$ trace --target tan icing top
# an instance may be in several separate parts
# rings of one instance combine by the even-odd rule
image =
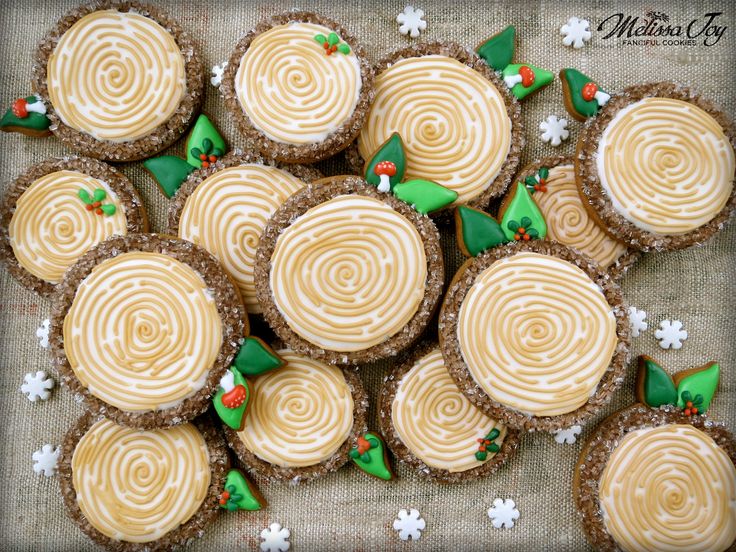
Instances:
[[[351,117],[358,102],[362,85],[360,63],[353,51],[346,55],[339,52],[327,55],[322,45],[314,39],[317,34],[328,36],[333,30],[320,25],[299,22],[276,26],[256,36],[241,60],[235,79],[236,96],[253,126],[274,141],[290,144],[321,143]]]
[[[620,110],[602,133],[598,148],[597,169],[602,186],[616,211],[639,228],[654,233],[673,235],[687,233],[707,223],[717,215],[725,205],[732,191],[736,162],[733,148],[721,127],[711,115],[691,103],[675,99],[654,97],[641,100]]]
[[[522,252],[495,262],[478,276],[463,301],[458,316],[458,337],[462,354],[472,377],[491,399],[515,410],[537,416],[553,416],[573,411],[584,405],[595,391],[611,360],[617,344],[616,321],[611,308],[601,290],[579,267],[555,257],[531,252]]]
[[[146,252],[128,252],[108,259],[96,266],[80,285],[64,321],[63,331],[65,352],[70,365],[80,382],[95,396],[109,404],[126,411],[148,411],[168,408],[193,395],[202,388],[222,345],[222,323],[214,300],[202,277],[189,266],[163,254]]]
[[[261,234],[269,218],[288,197],[303,186],[304,182],[289,173],[273,167],[253,164],[227,168],[217,172],[199,184],[187,200],[181,214],[178,233],[180,237],[201,245],[218,259],[237,283],[245,305],[250,313],[260,313],[261,309],[256,299],[254,279],[254,261]]]
[[[73,454],[71,465],[73,482],[78,504],[85,517],[93,527],[106,536],[116,540],[139,543],[154,542],[189,520],[205,500],[211,477],[208,449],[204,438],[195,426],[189,423],[169,428],[144,431],[120,426],[109,420],[104,419],[95,423],[80,440]]]
[[[574,166],[570,164],[550,168],[546,182],[547,192],[535,192],[534,198],[547,223],[547,238],[578,249],[593,258],[605,269],[612,265],[627,249],[625,245],[609,237],[591,218],[582,202],[575,179]]]
[[[500,445],[506,434],[505,425],[486,416],[463,395],[448,372],[439,349],[435,349],[423,357],[402,377],[392,404],[391,417],[393,425],[402,441],[412,453],[430,467],[456,472],[461,472],[478,467],[492,458],[496,453],[489,452],[486,461],[478,461],[475,456],[479,446],[477,439],[484,438],[493,428],[498,428],[502,434],[494,442]]]
[[[62,280],[65,270],[90,248],[113,235],[125,235],[127,231],[127,222],[124,210],[117,196],[107,183],[77,171],[62,170],[48,174],[34,181],[18,199],[8,228],[9,240],[16,258],[21,266],[38,278],[55,284]],[[82,188],[92,195],[94,189],[104,189],[107,194],[104,203],[116,205],[115,215],[98,215],[94,212],[86,210],[86,206],[77,195]]]
[[[421,178],[435,181],[458,193],[457,203],[465,203],[483,193],[498,175],[511,147],[511,124],[502,95],[493,84],[476,71],[451,57],[435,55],[401,59],[383,71],[375,80],[376,97],[359,137],[359,152],[364,159],[370,159],[375,152],[395,131],[399,133],[405,145],[407,158],[406,179]]]
[[[370,197],[355,195],[341,195],[308,210],[283,231],[277,240],[271,261],[270,284],[275,304],[292,330],[306,340],[325,349],[347,352],[363,350],[386,340],[404,327],[415,314],[424,296],[427,276],[427,263],[422,239],[417,230],[408,219],[381,201]]]
[[[304,467],[318,464],[334,455],[349,436],[353,426],[353,415],[354,403],[351,391],[341,369],[297,354],[286,348],[277,352],[288,363],[285,367],[253,379],[251,401],[243,430],[237,434],[248,449],[262,460],[283,467]]]
[[[96,11],[80,18],[60,39],[47,63],[47,80],[50,99],[57,114],[66,125],[99,139],[120,142],[132,141],[146,136],[172,116],[178,107],[186,91],[186,79],[184,59],[172,35],[154,20],[134,12],[120,12],[112,9]]]
[[[612,453],[602,475],[599,490],[599,498],[605,526],[618,545],[625,551],[680,552],[723,551],[729,548],[736,538],[736,469],[726,453],[709,435],[689,425],[673,424],[651,428],[638,429],[627,434]]]

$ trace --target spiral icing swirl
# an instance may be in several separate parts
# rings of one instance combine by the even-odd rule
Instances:
[[[392,404],[391,417],[393,425],[402,441],[411,452],[430,467],[456,472],[462,472],[479,466],[491,459],[495,454],[489,452],[486,461],[478,461],[474,455],[478,450],[477,439],[485,437],[495,427],[502,433],[495,443],[500,444],[506,434],[505,425],[486,416],[463,395],[448,372],[439,349],[435,349],[423,357],[402,377]]]
[[[706,224],[722,210],[731,195],[736,164],[733,148],[719,123],[707,112],[691,103],[676,99],[654,97],[643,99],[620,110],[607,126],[600,138],[596,163],[601,184],[616,211],[639,228],[654,233],[673,235],[686,233]]]
[[[553,416],[573,411],[585,404],[593,393],[610,363],[617,344],[616,321],[611,308],[601,290],[579,267],[555,257],[531,252],[522,252],[495,262],[478,276],[465,297],[459,311],[458,334],[460,348],[470,374],[491,399],[518,411],[537,416]]]
[[[107,183],[80,172],[63,170],[50,173],[34,181],[22,194],[17,201],[8,229],[9,239],[15,256],[21,266],[36,277],[55,284],[60,282],[67,268],[89,249],[113,235],[127,235],[127,222],[124,210],[117,196]],[[82,188],[91,194],[95,189],[104,189],[107,195],[105,202],[116,206],[116,213],[111,216],[100,216],[85,209],[85,205],[77,195]]]
[[[354,53],[326,55],[323,46],[314,39],[317,34],[328,36],[333,30],[320,25],[299,22],[276,26],[256,36],[241,60],[235,79],[236,95],[252,125],[273,141],[291,144],[321,143],[351,117],[359,100],[362,84],[360,62]]]
[[[736,469],[725,451],[718,446],[709,435],[689,425],[671,424],[652,428],[640,429],[627,434],[611,455],[601,476],[599,498],[605,526],[618,545],[626,551],[698,551],[705,550],[718,552],[728,549],[736,538]]]
[[[502,95],[493,84],[476,71],[453,58],[437,55],[403,59],[391,65],[378,76],[375,83],[376,96],[365,124],[361,130],[358,144],[360,155],[365,159],[370,159],[375,151],[395,132],[400,133],[407,152],[406,178],[422,178],[435,181],[459,193],[456,203],[466,203],[484,192],[499,173],[511,148],[511,124]]]
[[[287,363],[286,367],[269,373],[253,380],[251,401],[244,428],[238,435],[248,449],[266,462],[283,467],[304,467],[319,464],[334,455],[349,436],[352,429],[354,403],[351,391],[341,369],[297,354],[289,349],[277,351]]]
[[[273,167],[254,164],[227,168],[217,172],[199,184],[187,200],[181,214],[178,233],[180,237],[201,245],[218,259],[237,283],[248,312],[260,313],[261,309],[256,299],[254,279],[254,261],[261,234],[269,218],[288,197],[303,186],[304,182],[289,173]]]
[[[134,12],[121,12],[114,10],[100,10],[82,17],[63,34],[49,59],[47,66],[48,92],[55,111],[66,125],[97,139],[118,142],[132,141],[146,136],[172,116],[178,107],[186,91],[185,60],[172,35],[154,20]]]
[[[143,431],[120,426],[109,420],[104,419],[95,423],[80,440],[74,451],[71,464],[73,483],[79,507],[90,524],[101,533],[115,540],[139,543],[156,541],[189,520],[205,500],[211,477],[208,449],[202,434],[190,423],[166,429]]]
[[[222,327],[216,304],[202,277],[187,265],[163,254],[147,252],[127,252],[106,260],[96,266],[80,285],[64,321],[63,330],[65,354],[77,378],[93,395],[109,404],[126,411],[150,411],[175,406],[202,388],[222,345]]]
[[[386,340],[404,327],[415,314],[424,296],[427,277],[427,263],[422,238],[411,222],[389,206],[374,198],[354,195],[341,195],[312,208],[295,220],[278,238],[271,260],[270,284],[275,304],[292,330],[309,342],[329,350],[346,352],[363,350]]]
[[[549,170],[549,176],[546,181],[547,191],[534,193],[534,198],[546,220],[548,238],[579,250],[596,260],[603,268],[607,268],[626,252],[626,246],[608,236],[591,218],[582,202],[575,178],[574,165],[557,165]]]

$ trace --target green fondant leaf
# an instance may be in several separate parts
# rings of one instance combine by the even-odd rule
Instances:
[[[678,401],[678,407],[684,407],[683,395],[687,393],[695,395],[695,402],[700,394],[702,401],[702,405],[698,406],[700,414],[707,412],[719,382],[720,374],[720,369],[719,364],[714,363],[705,369],[687,376],[679,381],[678,390],[680,397]]]
[[[449,205],[457,199],[458,194],[454,191],[434,182],[420,179],[413,179],[405,182],[396,184],[393,188],[393,193],[397,198],[414,207],[419,213],[426,214],[437,210]]]
[[[500,432],[497,428],[493,428],[487,437],[487,439],[492,441],[496,439],[500,436]]]
[[[362,471],[380,479],[387,481],[393,479],[393,474],[386,462],[385,444],[379,436],[369,432],[364,435],[364,438],[373,444],[374,441],[377,442],[377,446],[371,449],[376,451],[370,454],[366,453],[357,456],[350,454],[351,459]],[[369,459],[363,459],[367,455]]]
[[[218,132],[213,124],[206,115],[200,114],[188,139],[186,148],[187,154],[186,162],[191,165],[197,168],[201,168],[201,160],[198,158],[201,153],[209,154],[215,147],[223,152],[227,152],[227,147],[224,140]],[[195,155],[192,151],[196,148],[203,150]],[[209,148],[205,147],[209,143]]]
[[[532,239],[536,239],[540,236],[539,235],[538,231],[534,228],[533,227],[527,229],[526,232]]]
[[[360,456],[360,460],[365,463],[369,463],[371,459],[371,456],[369,452],[366,452],[361,455]]]
[[[98,201],[103,201],[106,197],[106,193],[104,189],[98,188],[93,191],[93,199],[95,202]]]
[[[534,186],[538,184],[538,181],[532,176],[527,176],[524,181],[527,186],[532,188],[531,193],[533,190]]]
[[[566,100],[565,105],[569,113],[577,118],[582,119],[596,115],[601,107],[595,99],[585,100],[582,95],[583,87],[587,84],[594,81],[576,69],[571,68],[567,68],[560,71],[560,75]],[[595,83],[600,91],[605,92],[597,83]]]
[[[223,150],[220,149],[215,147],[211,152],[212,155],[214,155],[219,158],[220,157],[224,154]]]
[[[225,488],[230,494],[230,499],[226,505],[220,506],[230,511],[240,510],[255,511],[261,510],[264,506],[260,501],[254,492],[252,486],[240,471],[232,469],[227,473]]]
[[[172,198],[176,192],[187,177],[195,168],[179,157],[173,156],[161,156],[163,157],[152,158],[144,161],[144,166],[154,177],[167,197]]]
[[[103,212],[105,215],[110,216],[114,215],[116,213],[116,209],[115,205],[111,204],[104,204],[100,206],[100,208]]]
[[[315,34],[314,40],[320,44],[325,44],[323,43],[327,42],[327,38],[325,35],[321,34],[317,34],[316,36]]]
[[[476,50],[479,56],[485,60],[494,70],[501,71],[507,67],[513,59],[515,47],[514,43],[515,39],[515,27],[509,26],[502,31],[495,35],[479,46]]]
[[[233,429],[238,430],[242,429],[246,409],[247,409],[251,394],[250,387],[246,379],[242,376],[238,370],[231,370],[234,375],[234,382],[235,386],[242,385],[246,388],[247,394],[246,400],[237,408],[229,408],[224,405],[222,401],[222,397],[225,393],[224,389],[219,388],[213,399],[214,406],[217,413],[224,423]]]
[[[488,452],[496,453],[500,451],[500,447],[499,445],[495,443],[492,443],[486,447]]]
[[[327,40],[329,45],[332,46],[338,44],[340,40],[338,35],[336,33],[332,32],[328,34]]]
[[[199,159],[203,152],[199,148],[195,147],[193,148],[192,148],[190,152],[193,157],[197,159]]]
[[[403,179],[406,168],[406,159],[402,139],[398,133],[394,133],[374,154],[367,166],[364,175],[367,182],[377,187],[380,182],[380,177],[375,172],[376,165],[382,161],[390,161],[394,163],[396,167],[396,174],[389,179],[392,187],[397,184]]]
[[[487,452],[483,451],[477,451],[475,454],[476,459],[479,461],[485,461],[487,458]]]
[[[245,340],[234,360],[233,365],[238,371],[245,376],[257,376],[270,371],[281,367],[285,365],[285,361],[274,352],[272,348],[259,339],[249,335]]]
[[[549,168],[545,167],[541,167],[538,172],[539,177],[542,179],[547,179],[549,176]]]
[[[526,216],[524,216],[523,218],[522,216],[520,223],[521,227],[527,228],[531,226],[532,222],[530,218]]]
[[[462,241],[464,247],[471,256],[476,256],[483,251],[507,242],[505,234],[496,220],[486,213],[460,204],[457,209],[458,222],[457,235]]]
[[[520,223],[514,220],[512,220],[508,222],[507,227],[512,231],[516,232],[521,225],[520,224]]]
[[[644,378],[643,383],[639,384],[643,393],[644,403],[653,408],[668,404],[672,405],[676,404],[678,395],[672,378],[657,363],[650,359],[645,359],[639,376]]]
[[[93,200],[88,191],[84,189],[80,189],[78,192],[78,197],[86,204],[92,204]]]
[[[542,88],[550,84],[554,78],[554,73],[527,63],[523,64],[511,64],[502,70],[502,76],[505,78],[519,74],[520,69],[525,66],[532,70],[534,74],[534,81],[530,86],[526,87],[520,82],[511,87],[510,91],[520,100]]]
[[[209,155],[213,147],[213,143],[211,139],[205,137],[202,141],[202,148],[204,153],[208,155]]]
[[[541,212],[529,192],[527,188],[522,182],[518,182],[516,192],[503,215],[501,226],[508,241],[514,240],[515,229],[512,228],[510,223],[524,219],[531,223],[523,227],[531,226],[537,230],[539,236],[534,236],[541,239],[546,236],[547,228],[545,220]]]
[[[345,55],[348,55],[351,51],[349,46],[345,43],[341,43],[336,50]]]

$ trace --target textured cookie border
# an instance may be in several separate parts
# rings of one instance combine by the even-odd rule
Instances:
[[[584,204],[593,218],[614,238],[627,244],[632,248],[644,251],[657,251],[676,250],[703,243],[724,227],[736,207],[736,185],[732,190],[729,200],[720,212],[706,224],[685,234],[669,235],[658,234],[643,230],[625,218],[616,210],[602,186],[597,168],[598,146],[602,135],[608,125],[620,110],[645,98],[654,97],[670,98],[685,101],[700,108],[712,116],[723,129],[733,148],[736,149],[736,128],[727,115],[712,102],[705,99],[691,88],[681,86],[671,82],[659,82],[631,86],[612,96],[608,103],[593,117],[586,122],[576,146],[575,167],[577,183],[583,197],[588,198]]]
[[[355,368],[334,366],[343,373],[346,382],[351,392],[354,404],[353,409],[353,424],[348,437],[334,454],[322,462],[310,466],[296,467],[284,467],[273,464],[260,458],[254,453],[249,450],[239,436],[237,431],[223,424],[225,437],[229,447],[233,450],[240,461],[250,473],[265,478],[270,481],[289,481],[295,483],[311,480],[336,471],[348,462],[350,450],[356,445],[358,438],[366,433],[367,429],[366,415],[369,404],[368,396],[358,375]],[[278,345],[274,345],[274,349],[278,349]]]
[[[58,285],[39,278],[22,267],[15,256],[9,237],[9,228],[18,200],[33,182],[48,174],[63,170],[76,171],[106,182],[116,194],[125,213],[128,233],[148,232],[148,223],[145,207],[135,187],[122,173],[106,163],[95,159],[76,156],[67,156],[48,159],[31,166],[15,179],[5,194],[0,209],[0,261],[4,261],[9,273],[24,287],[43,296],[52,296]]]
[[[426,328],[439,302],[444,282],[444,264],[438,230],[430,218],[422,215],[405,203],[386,193],[379,192],[376,187],[368,184],[360,177],[343,175],[324,179],[308,185],[294,194],[276,211],[267,224],[262,235],[256,255],[255,268],[256,297],[261,306],[263,316],[279,338],[295,352],[330,364],[355,365],[394,356],[400,351],[414,343]],[[427,263],[427,278],[425,286],[425,294],[414,315],[404,327],[384,341],[365,349],[347,352],[324,349],[306,340],[292,330],[275,304],[270,285],[271,259],[278,239],[282,232],[309,209],[341,195],[357,195],[377,199],[405,217],[416,229],[422,240]]]
[[[149,157],[171,145],[185,133],[199,111],[203,101],[204,85],[204,73],[202,59],[196,43],[182,28],[179,23],[157,7],[135,1],[97,0],[75,8],[64,15],[39,43],[35,54],[32,78],[32,90],[39,94],[47,107],[47,116],[51,121],[50,129],[60,140],[73,149],[87,156],[114,162],[134,161]],[[85,15],[109,8],[123,13],[132,11],[155,21],[171,34],[178,46],[185,62],[186,87],[184,95],[173,115],[146,135],[133,141],[117,142],[99,139],[66,125],[59,116],[50,100],[47,79],[47,66],[49,59],[63,34]]]
[[[441,308],[438,327],[441,351],[449,372],[465,395],[491,418],[504,422],[507,426],[522,430],[552,432],[578,424],[582,424],[601,410],[610,400],[615,390],[622,384],[627,366],[630,343],[630,326],[627,307],[618,284],[589,257],[556,242],[533,240],[528,242],[515,242],[489,250],[465,262],[460,268],[450,284]],[[555,416],[531,416],[493,401],[475,381],[468,369],[461,352],[457,331],[460,308],[466,295],[480,274],[498,260],[509,257],[522,252],[532,252],[556,257],[578,267],[590,277],[601,289],[614,314],[616,321],[617,344],[613,356],[594,393],[584,405],[573,411]]]
[[[210,397],[216,392],[221,378],[231,363],[249,329],[247,314],[236,288],[216,259],[202,248],[187,241],[159,234],[133,234],[123,237],[113,237],[93,248],[80,258],[78,262],[69,269],[55,296],[51,311],[49,341],[53,364],[61,378],[61,383],[82,399],[90,412],[103,415],[119,424],[140,429],[150,429],[175,425],[192,419],[207,410],[210,404]],[[79,285],[97,265],[114,256],[133,251],[154,252],[167,255],[187,265],[200,275],[213,293],[222,328],[222,346],[209,372],[205,385],[196,393],[172,407],[160,410],[142,412],[126,411],[110,405],[92,394],[79,380],[70,365],[64,350],[63,323],[76,295]]]
[[[103,534],[94,527],[84,515],[78,504],[76,491],[73,484],[72,460],[74,452],[80,440],[96,422],[106,419],[102,416],[84,413],[68,431],[63,439],[58,465],[58,478],[63,501],[68,517],[94,542],[110,550],[122,552],[136,552],[170,550],[175,547],[183,545],[195,538],[201,538],[205,527],[214,517],[219,509],[218,497],[224,486],[229,461],[226,447],[222,437],[210,419],[205,416],[192,421],[202,435],[206,443],[210,462],[211,478],[206,497],[196,512],[184,523],[155,541],[144,543],[135,543],[113,539]]]
[[[249,143],[261,152],[264,157],[287,163],[297,163],[308,164],[328,158],[345,149],[358,136],[374,97],[374,74],[366,57],[366,52],[354,36],[344,27],[331,19],[324,17],[313,12],[293,10],[273,16],[263,21],[239,40],[229,58],[223,74],[220,89],[227,110],[236,122],[236,126]],[[359,61],[361,73],[361,89],[357,104],[350,117],[322,142],[302,144],[291,144],[270,139],[261,131],[255,127],[241,105],[236,93],[235,78],[243,57],[256,37],[272,28],[294,22],[312,23],[326,27],[336,32],[344,42],[348,44]]]
[[[606,529],[599,503],[599,489],[601,476],[613,452],[628,433],[640,429],[657,427],[672,424],[684,424],[691,425],[709,435],[728,455],[732,463],[736,466],[736,441],[733,434],[722,424],[716,423],[703,416],[686,417],[682,411],[669,407],[654,409],[642,404],[635,404],[613,414],[603,421],[593,433],[581,452],[575,468],[572,488],[573,498],[582,520],[584,532],[590,544],[597,550],[609,552],[621,550]]]
[[[478,209],[485,210],[493,199],[501,196],[511,184],[514,174],[519,166],[521,153],[525,143],[520,103],[510,92],[499,75],[477,54],[456,42],[439,42],[421,43],[396,50],[375,64],[374,69],[375,75],[379,76],[383,71],[400,60],[433,55],[440,55],[452,58],[468,66],[490,82],[499,92],[503,99],[511,125],[511,141],[508,154],[498,174],[488,185],[484,191],[465,204]],[[360,155],[356,142],[345,152],[349,167],[358,174],[363,175],[366,160]],[[447,207],[432,214],[432,216],[443,221],[449,221],[454,210],[453,207]]]
[[[546,157],[535,161],[523,167],[517,174],[515,180],[522,181],[528,176],[535,176],[542,167],[552,168],[561,165],[572,165],[574,171],[575,160],[575,156],[564,156],[563,155]],[[604,270],[616,281],[620,281],[629,268],[635,264],[641,257],[642,253],[627,246],[627,250],[621,255],[617,259],[614,263]],[[585,207],[586,198],[581,195],[581,200],[587,213],[590,209]],[[592,221],[599,226],[599,219],[591,217]],[[508,193],[501,204],[506,205],[509,194]],[[611,237],[609,232],[603,227],[600,229]],[[575,248],[568,246],[571,249],[581,252]]]
[[[402,355],[402,359],[395,366],[389,375],[385,377],[380,391],[379,418],[381,433],[394,456],[400,461],[413,468],[427,478],[445,483],[456,483],[475,480],[495,472],[507,462],[519,446],[519,432],[513,428],[507,427],[507,432],[500,449],[490,460],[474,468],[460,472],[452,472],[448,470],[429,466],[409,449],[401,439],[392,422],[392,405],[400,384],[404,377],[414,366],[419,360],[439,347],[437,343],[424,341],[407,354]]]

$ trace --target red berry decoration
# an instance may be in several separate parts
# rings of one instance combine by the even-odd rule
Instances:
[[[243,404],[247,397],[247,392],[246,388],[242,385],[237,385],[230,391],[222,395],[221,399],[223,404],[227,408],[235,409],[239,407]]]
[[[217,161],[217,157],[214,155],[210,155],[209,158],[208,157],[210,163],[213,163]]]
[[[206,154],[202,153],[199,157],[201,161],[206,161],[208,157],[207,156]]]
[[[201,165],[203,169],[204,168],[208,168],[210,165],[211,164],[207,161],[202,161]]]
[[[594,99],[595,95],[598,91],[597,85],[593,82],[587,82],[583,87],[581,92],[582,98],[586,101],[591,101]]]
[[[15,116],[22,119],[28,116],[27,104],[29,103],[24,98],[20,98],[15,100],[12,106],[12,111]]]
[[[526,66],[521,66],[519,69],[519,74],[522,78],[521,84],[526,88],[530,87],[535,81],[535,76],[534,72],[530,67]]]

